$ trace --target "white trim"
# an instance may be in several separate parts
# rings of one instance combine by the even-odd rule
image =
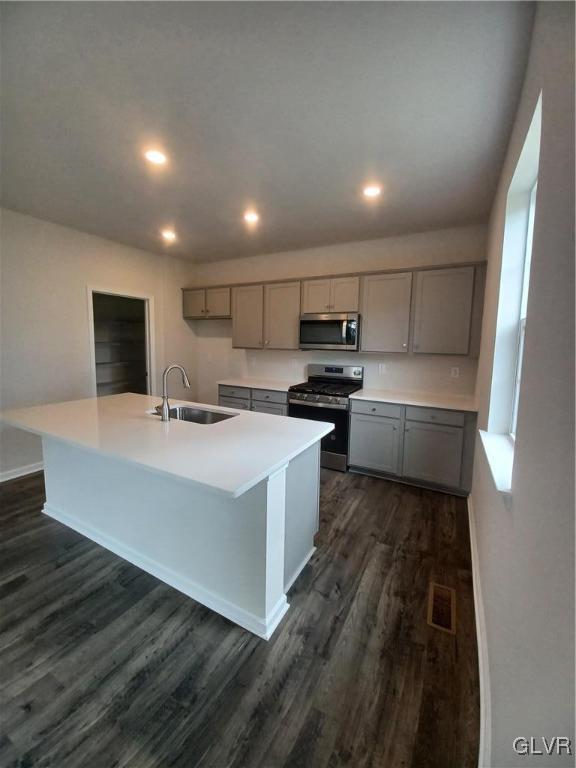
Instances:
[[[479,675],[480,697],[480,731],[478,761],[478,768],[489,768],[491,764],[491,709],[489,668],[485,618],[482,595],[475,518],[472,496],[468,496],[468,510],[473,582],[475,617],[477,640]]]
[[[90,383],[91,397],[97,397],[94,326],[92,293],[101,293],[139,299],[145,301],[146,320],[146,360],[148,377],[147,386],[149,395],[155,395],[156,369],[155,317],[155,297],[151,294],[133,291],[116,287],[104,287],[87,284],[86,288],[87,294],[88,327],[89,341]]]
[[[491,473],[496,490],[500,492],[503,497],[505,504],[509,504],[512,493],[512,480],[514,459],[515,441],[510,434],[500,434],[479,430],[479,433],[484,451]]]
[[[0,472],[0,483],[35,473],[42,470],[44,466],[43,462],[38,462],[32,464],[21,466],[13,469]]]
[[[265,619],[239,608],[217,595],[210,592],[194,582],[175,573],[169,568],[121,543],[114,538],[88,524],[84,523],[46,503],[43,508],[43,513],[69,527],[134,565],[151,574],[160,580],[263,639],[268,640],[290,607],[284,593]]]
[[[287,593],[293,585],[308,562],[316,550],[314,545],[309,552],[297,567],[294,572],[290,579],[285,583],[284,590]]]

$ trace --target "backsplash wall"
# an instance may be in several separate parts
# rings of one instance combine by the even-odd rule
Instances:
[[[474,395],[478,359],[459,356],[342,353],[333,351],[261,350],[244,350],[232,348],[230,320],[213,320],[197,323],[196,340],[196,397],[200,402],[217,403],[218,395],[216,381],[230,377],[243,376],[286,380],[296,383],[306,379],[306,366],[310,363],[364,365],[365,388],[400,389],[407,391],[449,392],[460,395]],[[450,377],[452,367],[458,367],[459,378]]]

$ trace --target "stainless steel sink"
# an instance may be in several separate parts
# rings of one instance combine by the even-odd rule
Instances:
[[[237,415],[194,408],[187,406],[174,406],[169,409],[170,418],[173,419],[197,423],[198,424],[214,424],[233,417]]]

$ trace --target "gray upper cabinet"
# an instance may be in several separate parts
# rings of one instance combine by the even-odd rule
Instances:
[[[185,318],[205,318],[205,289],[188,289],[183,291],[183,314]]]
[[[263,285],[250,285],[248,286],[239,286],[232,289],[232,346],[236,348],[263,348]]]
[[[214,288],[206,289],[206,317],[230,317],[231,313],[231,299],[229,286],[221,288]]]
[[[324,313],[330,311],[331,299],[331,279],[316,279],[314,280],[306,280],[302,282],[302,313]]]
[[[300,290],[300,282],[292,282],[290,283],[267,284],[264,288],[264,347],[271,349],[298,349],[299,345]]]
[[[369,275],[362,278],[361,309],[362,318],[361,333],[361,352],[408,352],[412,282],[412,273],[407,273]]]
[[[187,289],[183,291],[183,314],[185,318],[192,319],[221,318],[230,317],[231,312],[230,291],[230,287],[224,287],[220,288],[196,289]]]
[[[349,312],[357,312],[359,305],[359,276],[350,276],[349,277],[327,278],[302,281],[302,313]]]
[[[367,415],[360,413],[351,413],[351,420],[349,454],[349,462],[351,466],[356,466],[396,475],[400,473],[401,440],[401,420],[374,415]]]
[[[456,489],[460,486],[463,444],[463,429],[456,427],[444,426],[410,421],[406,421],[404,436],[403,467],[402,473],[405,477]]]
[[[357,312],[359,308],[359,276],[335,278],[331,279],[331,312]]]
[[[469,350],[472,301],[474,282],[474,266],[422,271],[415,273],[414,304],[414,319],[412,349],[415,353],[459,354],[467,354]]]

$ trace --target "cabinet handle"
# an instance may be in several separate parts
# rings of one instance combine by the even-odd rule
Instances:
[[[376,412],[377,409],[374,407],[372,408],[371,409],[372,412]]]
[[[393,428],[393,431],[397,431],[397,427],[395,425]]]
[[[402,346],[404,348],[408,347],[407,346],[407,343],[403,343]]]
[[[410,428],[405,428],[405,432],[409,432],[410,430]]]

